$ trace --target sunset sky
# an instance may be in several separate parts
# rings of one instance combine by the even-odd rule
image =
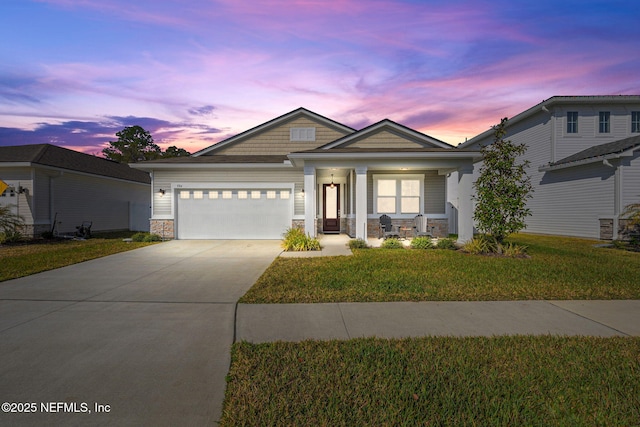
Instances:
[[[97,155],[124,126],[139,125],[148,130],[163,149],[172,144],[193,152],[302,106],[357,129],[387,118],[455,145],[488,129],[502,117],[514,115],[554,95],[595,95],[640,94],[640,1],[512,0],[264,0],[1,0],[0,13],[0,145],[50,143]]]

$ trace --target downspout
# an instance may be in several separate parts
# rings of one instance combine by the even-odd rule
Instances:
[[[58,171],[58,176],[49,176],[49,219],[51,226],[51,231],[55,230],[56,225],[55,222],[57,219],[57,212],[55,212],[55,208],[54,185],[54,179],[60,178],[64,175],[64,171]]]

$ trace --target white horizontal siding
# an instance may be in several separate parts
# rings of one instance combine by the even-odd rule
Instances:
[[[256,182],[261,183],[266,182],[293,183],[295,187],[294,194],[294,215],[304,215],[304,197],[302,193],[304,177],[302,170],[297,169],[283,170],[248,170],[192,170],[154,171],[153,206],[153,215],[168,217],[172,215],[172,200],[174,196],[170,191],[173,183],[187,182],[192,183],[223,183],[230,182],[247,183]],[[161,198],[159,194],[159,189],[163,189],[167,192]]]
[[[536,180],[536,191],[533,198],[528,205],[531,209],[533,215],[528,219],[526,231],[530,232],[594,238],[599,238],[599,217],[612,217],[614,213],[614,169],[599,164],[594,164],[543,173],[540,180]]]

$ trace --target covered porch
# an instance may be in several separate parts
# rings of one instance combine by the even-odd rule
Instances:
[[[423,215],[434,229],[434,236],[444,237],[448,236],[450,219],[457,222],[458,242],[465,242],[473,238],[472,201],[472,177],[473,165],[480,153],[453,149],[433,148],[392,149],[362,149],[336,148],[329,150],[314,150],[289,154],[293,165],[304,168],[304,216],[305,232],[311,235],[339,233],[365,240],[379,237],[379,217],[384,214],[390,216],[394,225],[409,228],[413,226],[416,215]],[[447,204],[447,175],[454,171],[458,172],[459,195],[457,215],[450,215]]]

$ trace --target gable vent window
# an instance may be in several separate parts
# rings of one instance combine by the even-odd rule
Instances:
[[[290,128],[290,141],[315,141],[316,139],[315,130],[314,126],[309,128]]]

